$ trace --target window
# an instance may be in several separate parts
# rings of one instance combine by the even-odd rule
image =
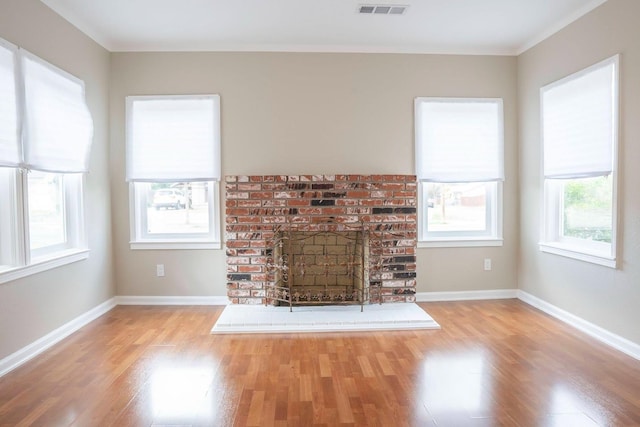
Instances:
[[[615,268],[617,151],[618,111],[618,56],[615,56],[541,88],[541,101],[544,195],[544,222],[540,247],[542,251],[558,254]]]
[[[18,278],[87,257],[82,197],[83,173],[87,172],[89,155],[93,134],[93,124],[85,99],[83,82],[24,50],[0,40],[0,205],[0,283]]]
[[[502,182],[504,178],[503,151],[503,107],[501,99],[451,98],[416,98],[415,105],[416,146],[416,172],[419,183],[419,240],[421,246],[497,246],[502,244]]]
[[[219,207],[220,152],[219,95],[198,95],[194,96],[127,96],[127,179],[130,183],[131,205],[131,245],[132,249],[199,248],[220,248],[218,215]]]

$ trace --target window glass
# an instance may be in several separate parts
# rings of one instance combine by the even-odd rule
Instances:
[[[31,171],[28,176],[29,233],[31,250],[35,250],[56,245],[62,245],[66,243],[65,220],[65,202],[63,186],[63,175]]]
[[[611,176],[569,180],[562,180],[562,188],[562,237],[576,238],[608,243],[612,243],[612,226],[613,222],[612,211],[613,188]]]
[[[487,231],[487,183],[455,183],[451,184],[429,183],[427,186],[428,232],[457,231]]]
[[[0,271],[5,270],[13,266],[17,263],[16,254],[16,246],[17,242],[16,233],[17,226],[16,221],[16,178],[16,170],[11,168],[6,168],[0,167],[0,206],[3,206],[0,210]]]
[[[209,233],[210,220],[209,215],[210,208],[209,203],[209,187],[206,182],[187,182],[185,183],[161,183],[141,184],[141,191],[147,191],[149,203],[146,208],[149,234],[165,234],[169,233],[182,234],[205,234]]]

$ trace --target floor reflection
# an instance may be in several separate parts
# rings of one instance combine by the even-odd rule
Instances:
[[[214,419],[216,407],[204,404],[206,395],[209,389],[214,388],[213,383],[215,379],[214,371],[210,366],[192,367],[159,366],[155,369],[150,378],[151,411],[155,420],[190,420],[196,418]]]
[[[491,403],[491,378],[486,371],[491,364],[486,352],[482,349],[470,349],[447,352],[429,353],[423,362],[419,384],[419,390],[420,399],[433,417],[454,415],[475,416],[484,414]]]

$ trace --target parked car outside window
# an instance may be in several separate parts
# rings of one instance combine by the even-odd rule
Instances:
[[[153,198],[152,206],[157,210],[161,208],[170,209],[168,208],[178,209],[182,209],[186,207],[186,197],[180,190],[174,189],[160,189],[155,191]]]

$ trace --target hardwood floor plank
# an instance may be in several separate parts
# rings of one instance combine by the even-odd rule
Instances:
[[[167,307],[119,306],[23,366],[0,378],[0,426],[141,426],[164,425],[221,426],[379,426],[494,425],[517,426],[569,425],[640,426],[640,362],[612,349],[517,300],[420,303],[442,325],[442,330],[309,334],[211,335],[209,330],[224,307]]]

